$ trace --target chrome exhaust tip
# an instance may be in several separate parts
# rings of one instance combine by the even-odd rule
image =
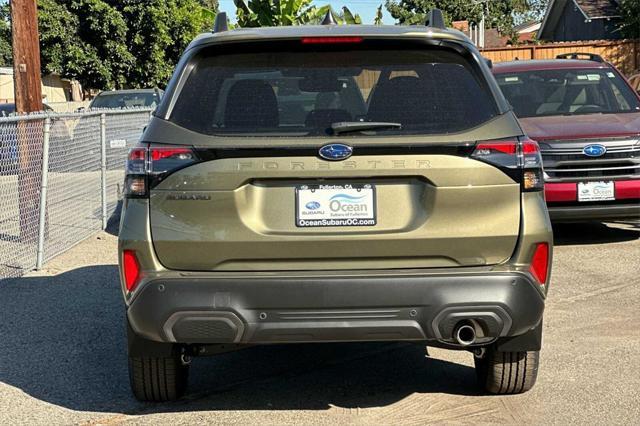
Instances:
[[[468,323],[465,322],[457,326],[454,330],[454,338],[457,343],[463,346],[468,346],[473,344],[476,340],[476,332],[474,327]]]

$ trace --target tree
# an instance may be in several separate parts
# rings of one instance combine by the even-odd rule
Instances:
[[[342,23],[347,24],[353,25],[356,24],[362,24],[362,21],[359,15],[357,14],[354,15],[346,6],[342,6],[342,13],[341,20],[342,18]]]
[[[620,29],[624,37],[637,39],[640,38],[640,0],[621,0],[619,4],[619,8],[622,18],[622,22],[620,26]]]
[[[282,26],[312,24],[319,24],[329,10],[338,24],[361,24],[362,20],[358,14],[353,14],[347,7],[343,7],[340,13],[336,13],[329,4],[318,8],[312,4],[312,0],[247,0],[234,0],[236,7],[237,21],[238,27]]]
[[[0,6],[0,66],[7,67],[12,66],[13,58],[12,52],[11,35],[10,16],[8,5]]]
[[[382,25],[383,22],[382,21],[383,16],[382,9],[383,5],[382,4],[377,8],[376,13],[374,20],[374,25]]]
[[[219,8],[219,4],[218,0],[198,0],[201,5],[201,6],[208,10],[216,12]]]
[[[311,4],[313,0],[247,0],[233,0],[236,6],[237,22],[239,27],[280,26],[297,25],[306,24],[316,19],[318,12],[318,8]]]
[[[78,80],[87,89],[102,89],[165,86],[184,48],[201,31],[210,30],[216,10],[209,9],[218,5],[216,0],[38,0],[38,15],[40,38],[42,73],[57,73],[64,77]],[[11,64],[9,14],[9,4],[0,5],[0,63],[5,66]]]
[[[514,15],[524,12],[530,8],[527,0],[494,0],[481,3],[471,0],[387,0],[385,6],[392,16],[401,24],[423,24],[429,11],[434,8],[442,9],[446,23],[450,26],[452,21],[461,20],[467,20],[474,23],[480,22],[484,10],[487,25],[492,28],[496,28],[504,34],[509,34],[513,31],[514,21]]]
[[[212,23],[208,15],[197,0],[147,0],[143,2],[136,0],[109,0],[114,7],[118,9],[127,23],[126,37],[128,51],[135,57],[135,62],[127,74],[127,81],[130,86],[137,87],[145,87],[164,86],[170,77],[180,56],[190,41],[199,33],[205,30],[210,30]]]
[[[526,0],[526,2],[521,3],[514,14],[514,22],[516,25],[532,21],[539,21],[543,18],[549,3],[549,0]]]

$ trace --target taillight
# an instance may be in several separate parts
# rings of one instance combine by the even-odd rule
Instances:
[[[521,142],[521,158],[520,162],[523,169],[523,174],[522,187],[524,191],[542,191],[544,188],[543,163],[539,146],[536,141],[525,137]]]
[[[199,161],[198,157],[192,148],[180,146],[156,145],[151,145],[145,144],[134,148],[130,151],[126,167],[125,188],[124,193],[126,197],[131,198],[147,197],[149,190],[171,173],[186,166],[190,165]]]
[[[481,141],[477,143],[471,157],[496,166],[521,183],[524,191],[540,191],[544,189],[542,165],[542,160],[538,144],[533,140],[526,138],[520,139],[509,139],[501,140]]]
[[[138,260],[134,251],[130,250],[123,250],[123,270],[125,282],[126,289],[130,292],[134,290],[138,283],[140,279],[141,275],[140,270],[140,266]]]
[[[510,140],[502,140],[484,141],[478,142],[471,156],[484,162],[497,166],[502,169],[512,169],[514,170],[518,168],[517,157],[518,145],[519,143],[517,139],[513,140],[509,139]]]
[[[535,278],[541,285],[545,285],[547,278],[549,266],[549,247],[547,243],[537,243],[532,258],[530,267],[530,271]]]

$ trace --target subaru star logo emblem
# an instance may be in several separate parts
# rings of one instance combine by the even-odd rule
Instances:
[[[353,152],[353,148],[348,145],[337,143],[326,145],[320,148],[319,153],[320,157],[327,160],[336,161],[347,159],[351,156]]]
[[[321,206],[319,202],[315,201],[310,201],[305,205],[307,209],[311,210],[315,210],[317,209]]]
[[[599,157],[605,154],[606,152],[606,147],[602,145],[596,144],[590,144],[592,145],[588,145],[583,148],[583,152],[586,156],[593,157]]]

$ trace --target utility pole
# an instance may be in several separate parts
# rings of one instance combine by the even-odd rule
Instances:
[[[16,112],[21,113],[27,112],[42,111],[41,70],[36,0],[11,0],[12,43],[14,63],[14,94],[16,106]]]
[[[14,67],[14,96],[17,113],[28,113],[42,110],[42,98],[39,39],[36,0],[10,0],[11,16],[12,40]],[[39,195],[40,189],[43,140],[43,121],[18,121],[17,126],[18,166],[18,191],[20,230],[20,242],[29,244],[37,241],[38,231],[38,222],[32,218],[38,217],[40,199]]]

